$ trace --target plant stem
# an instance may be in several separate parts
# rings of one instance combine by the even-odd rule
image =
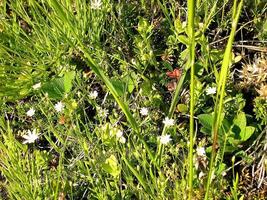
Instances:
[[[195,1],[193,0],[189,0],[187,1],[188,5],[188,33],[189,41],[191,41],[189,45],[189,57],[190,77],[190,136],[189,157],[188,156],[189,163],[189,169],[188,184],[189,190],[188,199],[190,200],[192,199],[193,187],[193,176],[194,172],[193,165],[193,156],[194,136],[194,103],[195,105],[194,98],[194,92],[195,88],[194,79],[194,74],[195,54],[195,40],[194,27],[195,7]]]
[[[233,43],[237,25],[238,21],[240,15],[243,2],[243,0],[241,0],[237,7],[237,0],[234,1],[233,10],[232,29],[229,37],[224,56],[221,69],[219,81],[217,88],[217,92],[215,108],[214,114],[213,131],[213,137],[212,152],[211,156],[210,163],[208,178],[206,187],[205,200],[208,200],[209,196],[209,190],[212,176],[214,169],[213,169],[215,164],[214,161],[216,156],[217,150],[218,131],[222,121],[223,101],[225,93],[225,86],[230,64],[231,64],[232,44]]]

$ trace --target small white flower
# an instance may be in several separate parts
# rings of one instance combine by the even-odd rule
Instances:
[[[216,87],[208,87],[206,90],[206,94],[209,95],[215,94],[216,92]]]
[[[64,104],[62,102],[58,102],[58,103],[54,105],[54,107],[57,112],[61,112],[64,108]]]
[[[94,0],[92,1],[91,2],[91,9],[97,10],[101,9],[102,4],[101,0]]]
[[[201,171],[199,174],[198,178],[201,179],[205,176],[205,173]]]
[[[89,94],[89,98],[92,99],[96,99],[98,95],[98,92],[96,91],[91,92]]]
[[[169,143],[172,139],[171,140],[170,135],[161,135],[163,136],[159,136],[159,140],[161,144],[165,144]]]
[[[205,148],[203,147],[198,147],[196,150],[196,154],[199,156],[205,156],[206,155]]]
[[[38,83],[32,86],[34,90],[38,90],[37,89],[41,88],[41,83],[42,82]]]
[[[118,129],[116,133],[116,137],[119,138],[123,137],[123,132],[122,131]]]
[[[126,139],[123,135],[123,131],[121,131],[121,130],[117,128],[113,128],[111,131],[111,135],[113,136],[116,135],[116,137],[120,143],[125,143],[126,141]]]
[[[24,144],[29,143],[34,143],[37,138],[38,140],[39,134],[36,133],[36,129],[35,129],[32,131],[28,130],[28,134],[26,135],[21,136],[26,140],[22,143]]]
[[[163,120],[163,123],[167,126],[173,126],[174,124],[174,119],[169,119],[171,118],[167,117]]]
[[[227,175],[226,171],[223,171],[222,174],[223,177]]]
[[[100,107],[95,108],[97,109],[98,115],[100,118],[106,118],[107,117],[109,113],[108,114],[108,110],[104,109],[103,109]]]
[[[126,144],[126,138],[123,136],[122,135],[119,139],[119,142],[124,144],[125,142]]]
[[[186,20],[185,22],[184,20],[182,23],[182,28],[185,28],[187,24]]]
[[[142,109],[141,107],[140,114],[143,116],[147,116],[148,114],[148,109],[144,107]]]
[[[31,109],[27,111],[26,115],[30,117],[31,117],[35,114],[35,110],[33,108],[29,108]]]

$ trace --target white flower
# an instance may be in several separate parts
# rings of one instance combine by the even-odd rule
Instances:
[[[169,119],[171,118],[167,117],[163,120],[163,123],[167,126],[173,126],[174,124],[174,119]]]
[[[96,10],[101,9],[102,4],[101,0],[95,0],[91,1],[91,9],[92,9]]]
[[[198,147],[196,150],[196,154],[199,156],[205,156],[206,155],[205,148],[203,147]]]
[[[223,171],[222,174],[223,177],[227,175],[226,171]]]
[[[64,108],[64,104],[62,102],[58,102],[58,103],[54,105],[54,107],[57,112],[61,112]]]
[[[98,92],[96,91],[91,92],[89,94],[89,98],[92,99],[96,99],[98,95]]]
[[[36,139],[38,139],[39,134],[36,133],[36,129],[35,128],[32,132],[29,130],[28,129],[28,134],[26,135],[21,136],[26,140],[23,142],[23,144],[30,143],[34,143]]]
[[[159,139],[161,144],[165,144],[169,143],[172,139],[171,140],[170,135],[161,135],[163,136],[159,136]]]
[[[41,83],[42,82],[38,83],[32,86],[34,90],[36,90],[40,88],[41,87]]]
[[[30,117],[32,117],[34,115],[35,111],[33,108],[29,108],[31,109],[27,111],[26,115]]]
[[[95,108],[97,109],[98,115],[100,118],[106,118],[108,115],[108,110],[104,109],[103,109],[100,107]]]
[[[123,136],[122,135],[119,139],[119,142],[124,144],[126,141],[125,137]]]
[[[188,22],[184,21],[182,23],[182,28],[184,29],[186,27],[187,23]]]
[[[201,179],[205,176],[205,173],[201,171],[199,174],[198,178]]]
[[[147,116],[148,114],[148,109],[144,107],[142,109],[141,107],[140,114],[143,116]]]
[[[117,138],[121,138],[123,136],[123,132],[121,130],[117,130],[116,135]]]
[[[124,144],[126,141],[126,139],[123,135],[123,131],[121,131],[121,130],[117,128],[113,128],[111,131],[111,135],[116,135],[116,139],[117,138],[119,142]]]
[[[206,90],[206,94],[209,95],[217,93],[216,92],[216,87],[208,87]]]

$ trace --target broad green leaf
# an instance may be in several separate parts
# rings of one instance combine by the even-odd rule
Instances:
[[[63,77],[61,78],[57,78],[51,81],[46,83],[42,86],[42,90],[43,92],[48,94],[49,98],[56,99],[61,99],[64,95],[64,90],[65,92],[64,85],[64,79]]]
[[[203,126],[200,130],[204,132],[202,133],[211,134],[212,130],[213,122],[213,118],[212,114],[202,114],[197,116],[202,126]],[[219,129],[219,138],[223,138],[223,134],[227,133],[229,130],[231,126],[231,125],[227,119],[223,119],[223,118],[224,117],[220,117],[224,120],[222,121],[222,125]],[[223,113],[222,115],[224,115]]]
[[[240,112],[234,120],[233,123],[240,128],[241,132],[245,130],[246,126],[246,116],[244,112]]]
[[[202,115],[198,115],[198,118],[200,122],[205,129],[205,130],[210,132],[211,133],[213,121],[213,118],[211,114],[200,114]]]
[[[120,173],[120,168],[118,164],[118,162],[115,156],[113,155],[110,156],[110,157],[106,159],[105,163],[102,164],[103,169],[108,173],[115,177],[118,177]]]
[[[117,93],[121,98],[123,95],[124,95],[127,90],[126,83],[120,80],[112,79],[111,82]]]
[[[64,75],[64,77],[58,78],[53,79],[53,80],[46,83],[42,86],[42,90],[44,93],[48,93],[48,96],[53,99],[62,99],[64,95],[64,94],[69,93],[72,87],[72,82],[75,76],[75,72],[73,71],[70,72],[66,72]]]
[[[240,137],[242,141],[246,141],[247,140],[251,137],[255,130],[255,128],[251,126],[247,126],[244,131],[243,130],[240,134]]]
[[[210,135],[211,133],[211,129],[205,128],[206,127],[201,127],[200,132],[206,134],[206,135]]]
[[[142,83],[141,87],[142,91],[142,95],[147,96],[149,96],[150,92],[151,94],[152,88],[152,83],[149,81],[144,81],[146,82]]]
[[[188,111],[188,106],[184,104],[178,104],[177,106],[177,110],[182,113],[187,113]]]
[[[75,76],[75,71],[69,71],[71,72],[66,72],[64,76],[64,88],[66,93],[70,92],[70,91],[72,87],[72,82]]]
[[[126,76],[123,80],[127,85],[127,91],[130,93],[132,93],[135,87],[134,82],[134,81],[131,75]]]

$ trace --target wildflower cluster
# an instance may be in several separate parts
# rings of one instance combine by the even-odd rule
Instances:
[[[41,133],[37,133],[37,131],[34,127],[33,131],[29,130],[28,129],[27,134],[22,135],[22,138],[26,140],[23,141],[23,144],[32,143],[33,143],[39,138],[40,134]],[[60,112],[62,112],[65,106],[62,102],[57,102],[54,106],[55,111],[59,113]],[[36,112],[34,108],[30,108],[26,113],[27,116],[29,117],[33,117],[35,113]]]

